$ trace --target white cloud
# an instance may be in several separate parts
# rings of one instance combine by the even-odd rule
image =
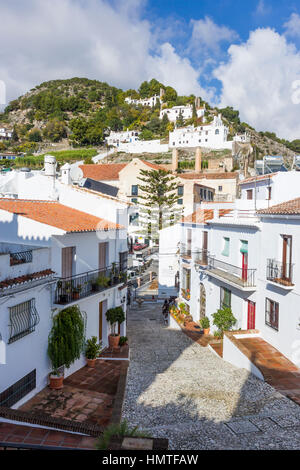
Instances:
[[[215,23],[212,19],[206,16],[204,19],[196,20],[191,20],[192,30],[192,36],[190,42],[189,48],[197,53],[201,53],[205,52],[210,53],[212,52],[216,54],[220,53],[220,44],[226,42],[232,42],[238,39],[238,34],[233,30],[225,26],[220,26]]]
[[[17,0],[0,3],[0,16],[1,20],[0,41],[5,47],[1,48],[0,79],[6,82],[8,98],[12,99],[36,85],[46,80],[78,76],[101,80],[122,88],[137,87],[143,80],[155,77],[169,84],[175,84],[181,93],[186,93],[202,91],[197,81],[199,73],[188,60],[179,56],[169,43],[158,44],[157,36],[152,32],[152,25],[142,18],[141,12],[146,0],[130,0],[126,2],[117,0],[113,3],[103,0],[28,0],[24,2]]]
[[[293,13],[290,17],[290,19],[283,25],[285,29],[285,35],[287,36],[296,37],[300,37],[300,15],[296,14],[298,13]]]
[[[256,14],[261,16],[269,14],[271,12],[271,8],[270,6],[266,4],[264,0],[259,0],[257,7],[255,12]]]
[[[230,57],[228,62],[219,66],[214,72],[214,76],[222,82],[222,93],[219,106],[232,106],[240,110],[241,119],[261,130],[275,131],[281,137],[291,139],[300,138],[300,105],[295,105],[293,85],[300,77],[300,53],[293,44],[287,42],[285,37],[268,28],[257,30],[251,33],[248,41],[240,45],[232,45],[228,50]]]

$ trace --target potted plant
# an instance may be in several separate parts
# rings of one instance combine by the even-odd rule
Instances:
[[[213,317],[213,323],[218,329],[221,338],[223,338],[224,331],[228,331],[229,330],[237,323],[237,319],[234,316],[231,310],[232,309],[228,307],[225,307],[218,309],[217,312],[212,315]]]
[[[117,348],[119,345],[120,335],[116,333],[116,326],[117,324],[121,324],[125,319],[125,315],[123,310],[121,306],[117,307],[116,307],[108,309],[106,313],[106,319],[111,326],[111,334],[108,335],[109,347],[112,349]]]
[[[84,345],[84,320],[78,305],[74,305],[61,310],[53,319],[53,325],[48,338],[48,355],[52,365],[52,371],[49,376],[50,380],[50,388],[55,389],[62,389],[64,376],[59,372],[59,368],[63,366],[69,368],[71,364],[75,362],[76,359],[79,359]]]
[[[200,324],[203,329],[205,335],[208,335],[210,332],[210,322],[208,317],[204,317],[200,320]]]
[[[67,302],[68,300],[68,296],[65,289],[66,286],[64,284],[64,290],[63,288],[63,284],[61,280],[59,280],[56,285],[58,296],[58,302],[61,304],[63,304]]]
[[[72,299],[77,300],[80,298],[80,293],[82,289],[82,286],[79,284],[73,287],[72,288]]]
[[[119,346],[121,347],[127,344],[128,340],[129,339],[125,336],[121,336],[119,342]]]
[[[91,337],[91,338],[86,341],[85,352],[85,356],[87,360],[87,366],[90,367],[95,367],[96,358],[98,357],[101,352],[102,348],[102,344],[101,340],[98,344],[96,335]]]

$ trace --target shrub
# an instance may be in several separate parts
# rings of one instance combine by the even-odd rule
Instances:
[[[203,329],[208,329],[210,326],[210,322],[208,317],[204,317],[200,320],[200,324]]]
[[[121,336],[119,341],[119,345],[122,346],[126,344],[128,340],[129,339],[125,336]]]
[[[96,359],[101,352],[102,348],[102,342],[97,343],[97,338],[98,337],[94,336],[92,337],[86,341],[85,353],[85,357],[88,359]]]
[[[123,310],[121,306],[117,307],[116,307],[108,309],[106,313],[106,318],[109,323],[110,323],[112,331],[112,335],[116,336],[115,329],[116,329],[116,325],[117,323],[122,324],[125,319],[125,315]]]
[[[137,426],[133,428],[130,428],[126,420],[125,420],[120,423],[116,424],[114,423],[108,426],[103,432],[103,433],[97,442],[96,445],[97,450],[103,450],[108,449],[109,441],[110,443],[111,438],[116,437],[125,437],[123,436],[132,437],[149,437],[149,434],[143,431],[139,431]]]
[[[217,327],[219,332],[221,336],[223,336],[223,332],[229,330],[237,323],[237,319],[234,316],[231,310],[231,308],[226,307],[222,307],[224,308],[218,310],[217,312],[212,315],[214,320],[213,319],[213,324]]]

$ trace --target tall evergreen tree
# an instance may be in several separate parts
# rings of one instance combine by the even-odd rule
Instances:
[[[137,178],[143,183],[139,187],[139,200],[141,200],[140,205],[141,225],[145,227],[144,235],[148,238],[154,240],[158,240],[158,231],[167,226],[174,224],[179,217],[178,210],[175,206],[178,198],[178,185],[176,181],[176,177],[169,171],[161,169],[153,170],[141,170],[140,172],[141,176]]]

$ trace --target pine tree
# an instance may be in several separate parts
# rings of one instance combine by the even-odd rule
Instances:
[[[172,225],[176,222],[179,216],[178,210],[175,206],[178,198],[178,185],[176,181],[176,177],[172,175],[172,173],[166,170],[160,169],[154,170],[141,170],[140,172],[141,176],[137,178],[144,183],[139,186],[139,200],[143,200],[140,203],[140,217],[141,225],[145,228],[144,235],[149,239],[157,241],[158,239],[158,231],[165,227]]]

